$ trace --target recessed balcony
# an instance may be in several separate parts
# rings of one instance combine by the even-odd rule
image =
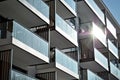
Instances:
[[[86,51],[86,50],[81,53],[82,54],[81,58],[80,62],[81,60],[80,65],[81,67],[85,69],[86,69],[86,68],[91,70],[95,72],[106,71],[108,71],[108,61],[106,57],[99,51],[95,48],[94,47],[93,52],[91,51]]]
[[[0,3],[0,8],[1,12],[0,10],[0,15],[9,19],[13,19],[18,22],[22,24],[23,25],[27,26],[28,27],[38,26],[46,24],[49,24],[49,7],[41,0],[7,0]]]
[[[55,24],[55,30],[52,30],[51,33],[51,43],[53,47],[57,47],[56,46],[60,49],[64,49],[65,48],[78,46],[77,37],[77,31],[73,28],[58,15],[56,13],[56,17],[55,21],[56,19]]]

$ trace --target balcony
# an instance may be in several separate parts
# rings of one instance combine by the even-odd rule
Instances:
[[[111,53],[117,58],[119,59],[118,50],[116,46],[108,39],[108,48]]]
[[[94,47],[94,51],[95,55],[94,53],[95,59],[95,61],[99,63],[101,65],[107,70],[108,70],[108,61],[106,57],[101,54],[103,53],[101,53],[96,49]]]
[[[4,39],[0,39],[0,42],[2,42],[2,44],[0,44],[2,48],[0,49],[1,51],[6,50],[10,50],[8,49],[12,50],[13,56],[13,64],[21,68],[27,70],[26,67],[27,69],[27,66],[36,64],[47,63],[49,62],[48,46],[48,42],[47,42],[40,37],[36,35],[16,22],[14,21],[9,21],[5,23],[1,23],[1,25],[5,24],[4,25],[3,27],[7,27],[8,28],[6,32],[6,36],[7,35],[5,39],[3,40]]]
[[[48,55],[48,43],[44,40],[33,33],[26,29],[22,26],[14,21],[13,21],[12,25],[13,23],[12,41],[12,43],[18,47],[26,51],[39,58],[47,62],[49,62]]]
[[[98,39],[105,47],[107,46],[106,41],[106,36],[104,32],[103,34],[103,32],[94,22],[93,24],[93,33],[94,37]]]
[[[78,69],[78,65],[77,61],[74,60],[68,56],[67,55],[56,48],[53,48],[52,52],[51,50],[51,56],[50,54],[51,58],[50,61],[52,62],[49,64],[45,64],[38,66],[37,65],[37,69],[39,69],[37,72],[37,74],[44,74],[50,72],[48,73],[52,72],[56,72],[56,79],[54,80],[68,80],[79,79]],[[49,76],[50,78],[50,75]]]
[[[111,74],[117,78],[118,79],[120,79],[120,71],[114,64],[110,62],[110,70]]]
[[[52,31],[51,34],[51,41],[54,46],[55,44],[55,48],[57,46],[59,49],[71,47],[78,46],[77,37],[77,31],[68,24],[66,24],[68,23],[64,21],[61,17],[56,14],[56,20],[55,27],[55,31]],[[62,45],[59,45],[60,44]]]
[[[88,70],[84,70],[83,72],[84,76],[83,75],[83,80],[104,80],[97,75],[91,71],[87,69]]]
[[[74,0],[57,0],[56,3],[56,12],[64,18],[64,19],[74,17],[77,15],[76,10],[76,2],[75,4]],[[63,14],[64,11],[66,14]],[[62,12],[61,13],[61,11],[62,11]]]
[[[21,23],[23,25],[30,27],[42,25],[47,24],[49,24],[49,7],[41,0],[11,0],[13,1],[9,0],[7,0],[0,3],[0,11],[1,9],[0,15],[4,16],[5,17],[9,17],[7,18],[13,19],[19,23]]]
[[[81,24],[81,34],[80,32],[79,37],[80,39],[89,38],[91,36],[93,39],[93,43],[97,44],[96,45],[96,47],[101,47],[99,46],[107,47],[106,39],[106,35],[103,30],[105,29],[102,30],[99,26],[98,26],[94,23],[96,22],[92,22],[88,23],[85,23]]]
[[[85,68],[86,70],[86,68],[91,70],[95,72],[106,71],[108,71],[108,62],[107,58],[103,55],[102,54],[102,53],[95,48],[94,47],[94,52],[88,51],[83,51],[82,53],[82,57],[80,61],[82,62],[80,63],[82,68]]]
[[[77,61],[74,60],[60,51],[57,49],[55,49],[55,58],[56,62],[55,60],[56,67],[60,69],[73,76],[77,78],[78,78],[78,65]]]
[[[85,0],[85,1],[93,11],[104,24],[105,24],[104,17],[104,15],[100,8],[98,7],[94,0]]]
[[[78,15],[81,19],[81,23],[93,21],[97,21],[95,22],[98,23],[102,25],[106,24],[105,23],[104,17],[104,13],[102,11],[95,2],[94,0],[81,0],[83,1],[80,0],[77,4],[78,13],[80,13]],[[82,6],[82,7],[81,8],[81,6]]]
[[[44,21],[44,18],[46,22],[49,23],[49,7],[41,0],[18,0],[22,3],[32,11],[36,13],[38,16],[39,14]]]
[[[28,76],[23,74],[13,70],[12,69],[11,80],[37,80],[39,79],[32,78]]]
[[[108,18],[106,19],[107,21],[107,28],[112,35],[113,35],[115,39],[117,39],[116,30],[115,28]]]
[[[27,29],[25,28],[21,25],[14,21],[7,21],[9,22],[0,23],[0,25],[3,25],[3,27],[7,27],[8,28],[6,32],[6,34],[7,34],[5,39],[0,39],[0,43],[1,41],[0,46],[3,48],[0,48],[0,52],[1,51],[11,50],[10,54],[12,54],[12,65],[15,66],[16,66],[23,70],[28,71],[28,66],[38,64],[45,63],[45,64],[49,63],[49,55],[48,48],[49,50],[48,46],[49,48],[48,42],[47,42],[40,37],[33,33]]]

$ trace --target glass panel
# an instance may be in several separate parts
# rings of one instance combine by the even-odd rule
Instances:
[[[43,54],[43,55],[48,56],[48,43],[41,38],[36,35],[23,27],[17,23],[15,22],[13,22],[13,37],[17,39],[28,46],[38,51]]]
[[[75,2],[72,0],[64,0],[75,12],[76,8],[75,9],[76,5]]]
[[[48,18],[49,18],[49,7],[45,4],[47,3],[45,3],[41,0],[25,0],[29,3],[39,11]]]
[[[94,47],[95,60],[96,61],[102,66],[106,69],[108,70],[108,61],[106,57],[101,54],[103,53],[101,53],[95,48]]]
[[[107,46],[106,41],[106,36],[103,32],[97,25],[93,23],[93,35],[102,42],[104,46]]]
[[[78,74],[78,66],[77,62],[68,56],[61,52],[57,49],[55,49],[56,55],[56,62],[62,65],[75,73]]]
[[[104,80],[98,76],[94,73],[89,70],[87,70],[88,79],[86,80]]]
[[[108,29],[115,38],[117,38],[116,34],[116,30],[113,25],[109,20],[107,17],[107,27]]]
[[[104,15],[102,11],[101,10],[94,1],[95,0],[85,0],[86,2],[95,13],[101,20],[105,25],[104,16]]]
[[[39,79],[32,78],[23,74],[19,73],[20,72],[14,71],[12,69],[11,80],[37,80]]]
[[[56,14],[56,27],[58,27],[65,33],[70,37],[73,39],[74,39],[75,42],[77,42],[77,32],[68,24],[59,16]]]
[[[110,71],[113,75],[119,79],[120,79],[120,71],[114,64],[110,62],[110,70],[112,71]]]
[[[118,55],[118,50],[116,46],[108,39],[108,47],[111,52],[115,57],[119,58]]]

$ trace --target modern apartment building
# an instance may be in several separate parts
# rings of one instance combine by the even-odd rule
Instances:
[[[120,67],[119,63],[120,63],[119,57],[120,57],[119,53],[120,41],[119,43],[120,37],[120,26],[110,12],[102,0],[1,0],[0,3],[0,80],[120,80]]]

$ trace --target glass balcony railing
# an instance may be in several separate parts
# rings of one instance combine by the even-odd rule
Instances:
[[[16,39],[28,46],[34,49],[39,52],[48,57],[48,43],[44,40],[36,35],[30,31],[26,29],[22,26],[14,21],[13,22],[13,31],[12,36]]]
[[[78,74],[78,66],[77,62],[68,56],[63,53],[57,49],[55,49],[55,58],[56,62],[60,64],[73,72],[77,74]]]
[[[64,36],[67,37],[70,41],[71,39],[73,43],[74,42],[77,46],[77,32],[71,27],[73,26],[71,26],[64,21],[60,16],[56,14],[56,29],[60,29],[57,31],[61,31],[63,32],[59,32]],[[68,36],[66,36],[66,35],[67,35]]]
[[[101,54],[103,53],[99,52],[96,48],[94,48],[94,52],[95,60],[96,61],[107,70],[108,70],[108,61],[106,57]]]
[[[74,1],[72,0],[64,0],[75,12],[76,8],[76,5]]]
[[[110,71],[114,76],[120,80],[120,71],[114,64],[110,62]]]
[[[11,80],[37,80],[39,79],[32,78],[28,76],[23,74],[16,71],[13,71],[12,69]]]
[[[97,25],[93,23],[93,35],[102,43],[104,43],[102,44],[106,47],[107,46],[106,41],[106,36],[103,32]]]
[[[85,0],[85,1],[89,6],[95,13],[103,23],[104,24],[105,24],[104,17],[104,15],[100,8],[98,7],[94,0]]]
[[[104,80],[98,76],[94,73],[89,70],[87,70],[87,78],[88,76],[87,80]]]
[[[49,8],[46,3],[45,3],[41,0],[25,0],[34,7],[44,15],[48,18],[49,18]]]
[[[108,39],[108,48],[111,52],[116,58],[119,58],[118,54],[118,50],[116,46]]]
[[[116,30],[112,23],[110,22],[108,18],[107,19],[107,28],[116,39],[117,39],[116,32]]]

